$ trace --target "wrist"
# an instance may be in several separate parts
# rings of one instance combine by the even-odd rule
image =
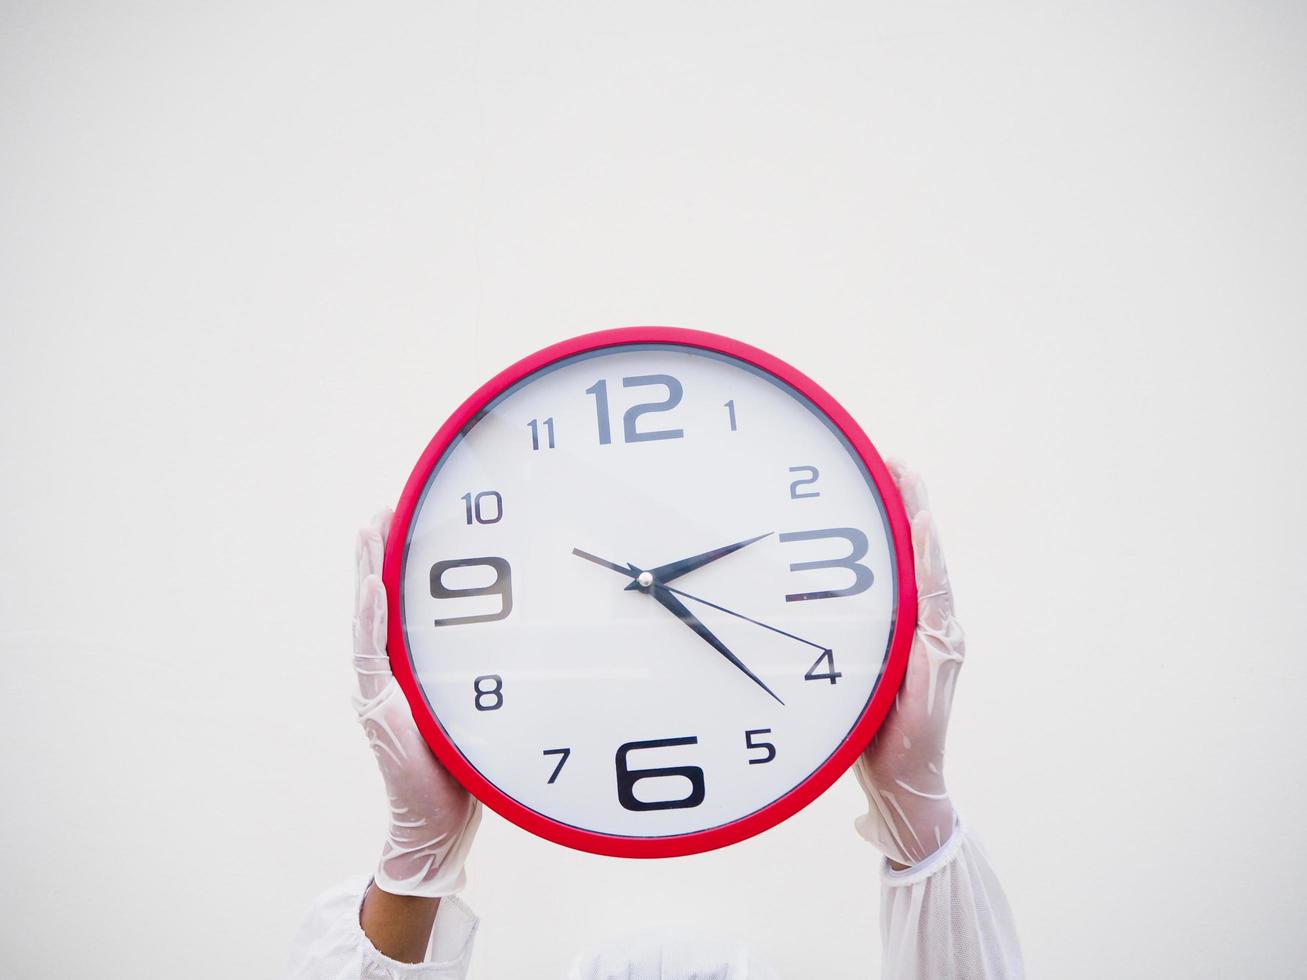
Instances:
[[[886,853],[886,862],[891,871],[897,873],[910,871],[928,864],[947,847],[957,834],[959,817],[949,802],[946,807],[931,810],[928,814],[918,814],[919,826],[929,828],[925,837],[917,837],[914,842],[916,846],[905,847],[894,854]]]
[[[481,805],[464,791],[445,803],[444,810],[423,816],[413,807],[404,812],[412,816],[412,822],[393,824],[387,836],[375,876],[376,884],[390,894],[436,898],[460,892],[466,883],[464,866],[480,821]]]
[[[867,786],[868,811],[854,821],[858,833],[882,853],[896,870],[912,868],[940,849],[952,835],[958,817],[947,794],[926,796],[899,784],[892,792]]]
[[[966,825],[959,816],[955,814],[952,829],[940,847],[916,861],[906,866],[887,857],[882,865],[881,874],[882,880],[891,887],[908,886],[924,880],[939,872],[952,862],[962,847],[967,831]]]

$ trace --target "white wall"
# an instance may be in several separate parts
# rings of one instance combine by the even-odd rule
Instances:
[[[318,889],[375,861],[385,798],[347,701],[353,531],[377,505],[394,501],[419,451],[454,404],[507,362],[561,337],[607,326],[660,322],[729,333],[788,359],[841,397],[882,449],[908,458],[929,478],[971,647],[951,731],[950,785],[988,844],[1018,915],[1032,977],[1290,976],[1304,961],[1304,659],[1304,301],[1307,297],[1307,12],[1286,2],[912,3],[84,3],[8,0],[0,10],[0,686],[0,974],[28,977],[276,977],[296,919]],[[860,978],[876,975],[877,858],[850,827],[862,799],[850,776],[785,826],[721,853],[661,863],[615,862],[546,845],[489,816],[472,853],[470,899],[483,917],[474,978],[550,977],[576,945],[645,922],[710,921],[751,938],[791,977]]]

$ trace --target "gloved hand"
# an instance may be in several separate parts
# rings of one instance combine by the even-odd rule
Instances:
[[[917,864],[941,847],[951,836],[956,816],[944,782],[943,767],[946,730],[957,677],[965,656],[963,631],[954,616],[951,591],[936,528],[929,512],[925,488],[919,476],[893,460],[888,464],[902,496],[911,528],[918,592],[918,618],[906,674],[894,705],[871,744],[854,764],[854,772],[868,799],[869,811],[854,822],[859,833],[899,866]]]
[[[359,688],[352,701],[379,765],[389,799],[392,820],[375,877],[376,886],[392,894],[438,898],[459,891],[465,883],[463,867],[480,820],[480,805],[449,773],[430,751],[414,722],[408,702],[392,674],[387,653],[387,604],[380,572],[392,513],[386,510],[376,514],[370,526],[359,532],[356,548],[356,612],[354,622],[354,663]]]

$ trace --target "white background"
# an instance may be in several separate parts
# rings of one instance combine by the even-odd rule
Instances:
[[[348,704],[353,531],[380,504],[393,503],[422,447],[458,400],[512,359],[575,332],[645,321],[716,330],[772,350],[831,389],[885,449],[928,476],[970,645],[951,730],[950,787],[988,846],[1016,911],[1032,977],[1291,976],[1304,960],[1303,601],[1307,587],[1303,370],[1307,243],[1307,14],[1295,2],[889,3],[103,4],[7,0],[0,9],[0,691],[0,974],[29,977],[276,977],[297,919],[319,888],[374,865],[386,817],[380,782]],[[487,818],[470,859],[469,899],[483,917],[474,977],[550,976],[576,946],[646,923],[706,922],[751,939],[788,977],[862,978],[876,975],[877,855],[851,829],[863,800],[850,776],[782,828],[720,853],[653,864],[572,854]]]

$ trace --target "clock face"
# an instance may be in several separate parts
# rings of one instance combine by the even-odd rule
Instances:
[[[902,509],[887,472],[857,426],[814,384],[763,353],[711,335],[661,328],[632,328],[568,341],[515,366],[473,396],[434,439],[400,501],[386,559],[392,661],[426,739],[449,769],[486,803],[536,834],[586,850],[631,856],[680,854],[720,846],[769,827],[813,799],[851,763],[887,710],[902,673],[913,623],[899,613],[911,574]]]

